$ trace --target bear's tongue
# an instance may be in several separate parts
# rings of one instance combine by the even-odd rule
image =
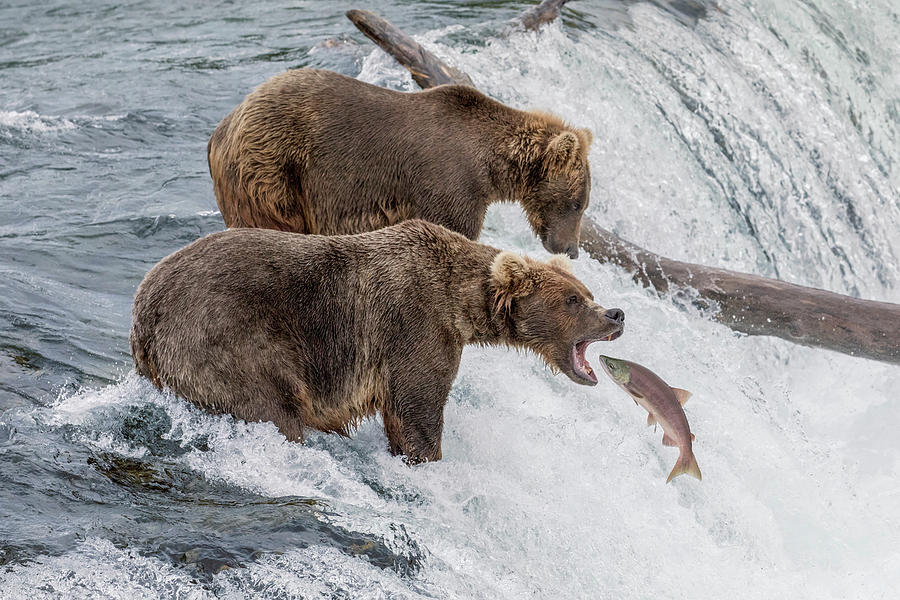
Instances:
[[[575,344],[573,351],[573,367],[576,374],[585,379],[596,383],[597,379],[593,370],[586,358],[585,353],[591,341],[586,340]]]

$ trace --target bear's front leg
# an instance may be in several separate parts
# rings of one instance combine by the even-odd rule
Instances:
[[[439,460],[442,456],[441,447],[443,424],[443,409],[450,391],[451,382],[442,382],[434,381],[424,385],[420,383],[415,390],[409,385],[398,386],[384,407],[383,416],[385,430],[389,443],[390,450],[393,455],[405,454],[408,464]]]

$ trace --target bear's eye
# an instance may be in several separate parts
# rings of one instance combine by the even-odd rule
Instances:
[[[571,209],[576,212],[581,210],[582,206],[580,200],[576,200],[571,203]]]
[[[569,296],[566,300],[566,304],[571,306],[577,304],[579,300],[578,296],[573,294]]]

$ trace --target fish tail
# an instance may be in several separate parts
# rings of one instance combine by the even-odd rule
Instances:
[[[666,483],[670,482],[676,476],[687,473],[700,480],[702,480],[702,476],[696,459],[691,450],[686,451],[688,452],[683,451],[680,455],[667,479]]]

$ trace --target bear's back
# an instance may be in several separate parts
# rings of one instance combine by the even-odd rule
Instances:
[[[422,92],[406,93],[389,90],[329,71],[298,69],[277,75],[258,87],[216,127],[208,146],[209,165],[219,208],[228,227],[257,227],[331,235],[371,231],[417,217],[441,224],[472,239],[478,238],[487,205],[498,195],[491,169],[497,155],[496,144],[504,144],[495,131],[509,129],[523,114],[464,86],[443,86]]]
[[[408,285],[411,278],[419,282],[431,279],[439,283],[439,276],[430,277],[428,272],[443,269],[450,255],[482,246],[440,226],[421,220],[415,219],[387,228],[362,234],[333,236],[297,234],[266,229],[238,228],[215,233],[202,238],[166,257],[149,272],[139,287],[135,301],[136,312],[144,303],[151,302],[175,312],[189,304],[216,306],[255,307],[278,307],[287,302],[298,304],[367,293],[370,287],[383,289]]]

